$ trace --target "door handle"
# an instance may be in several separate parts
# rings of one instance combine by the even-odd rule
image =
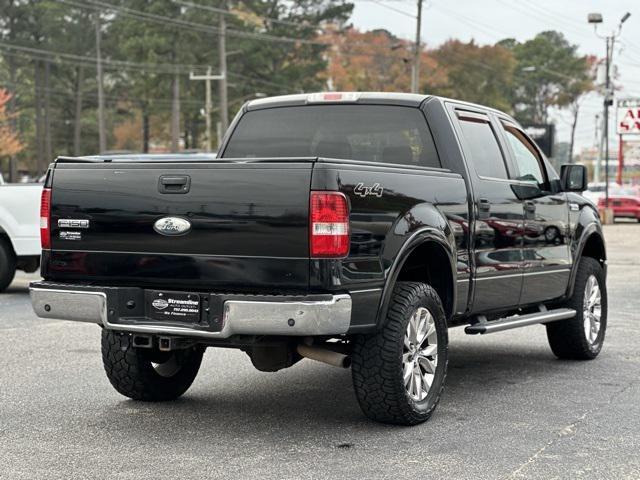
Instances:
[[[491,205],[488,199],[482,198],[481,197],[478,201],[478,218],[481,219],[485,219],[489,218],[489,214]]]
[[[184,194],[189,192],[190,188],[190,176],[186,175],[163,175],[159,177],[158,186],[159,192],[165,194]]]

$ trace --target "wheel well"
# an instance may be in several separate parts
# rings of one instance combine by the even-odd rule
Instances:
[[[590,257],[596,259],[602,265],[606,259],[606,253],[603,240],[601,236],[594,233],[589,236],[586,241],[584,247],[582,251],[582,256]]]
[[[416,281],[428,284],[436,290],[442,302],[448,318],[453,314],[454,307],[453,302],[453,275],[449,258],[443,247],[433,242],[426,242],[414,249],[404,263],[398,276],[397,281]]]

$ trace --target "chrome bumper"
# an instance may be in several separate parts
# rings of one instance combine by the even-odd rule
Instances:
[[[110,319],[107,294],[96,289],[76,290],[51,286],[42,287],[37,284],[29,289],[33,308],[38,317],[101,324],[107,329],[152,334],[183,335],[194,337],[219,338],[227,338],[233,335],[263,335],[298,336],[339,335],[347,332],[350,326],[352,305],[351,296],[344,294],[331,296],[325,300],[307,300],[303,298],[285,301],[245,300],[226,300],[223,305],[223,325],[221,331],[210,331],[172,324],[168,325],[146,319],[142,322],[124,323]]]

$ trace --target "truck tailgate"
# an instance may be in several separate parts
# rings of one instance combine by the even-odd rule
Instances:
[[[302,158],[298,161],[274,162],[256,160],[240,162],[110,162],[58,163],[53,174],[51,218],[51,253],[42,273],[49,279],[62,281],[75,279],[104,284],[158,285],[179,288],[249,289],[269,285],[279,289],[307,290],[309,281],[308,224],[309,192],[313,162]],[[180,235],[160,234],[153,226],[163,217],[177,217],[190,222],[190,231]],[[59,220],[89,220],[87,228],[77,228],[78,223]],[[178,185],[186,179],[188,192],[177,193],[186,187]]]

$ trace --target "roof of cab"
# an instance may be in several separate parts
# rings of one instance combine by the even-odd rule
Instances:
[[[317,92],[313,93],[294,94],[269,97],[251,100],[245,104],[244,110],[247,111],[277,107],[322,104],[362,104],[393,105],[419,107],[427,100],[432,99],[441,102],[454,102],[460,105],[492,112],[508,118],[514,121],[509,115],[494,108],[461,100],[438,96],[421,94],[390,92]]]
[[[294,106],[312,104],[380,104],[399,105],[419,107],[430,96],[419,94],[388,92],[318,92],[314,93],[297,94],[277,96],[257,99],[249,101],[246,105],[246,110],[253,110],[285,106]]]

